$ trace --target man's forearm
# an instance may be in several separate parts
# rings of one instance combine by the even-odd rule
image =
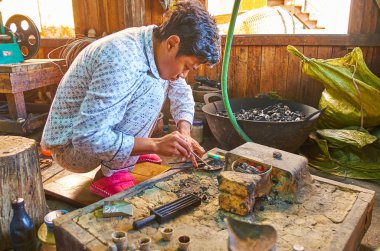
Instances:
[[[131,156],[142,155],[140,154],[156,153],[157,151],[157,146],[155,139],[151,138],[135,138],[134,145],[131,154]]]
[[[153,153],[165,156],[172,156],[188,158],[191,153],[191,147],[185,135],[182,134],[177,131],[175,131],[163,137],[159,138],[135,138],[134,145],[132,150],[131,155],[139,155],[144,154]]]
[[[191,125],[188,121],[184,120],[180,120],[177,124],[177,128],[180,133],[184,135],[188,135],[188,137],[191,133]]]
[[[151,153],[157,153],[158,151],[157,147],[159,139],[153,138],[135,138],[134,144],[133,148],[131,152],[131,156],[132,156]],[[191,134],[191,125],[188,121],[184,120],[180,120],[177,124],[178,131],[183,135],[188,136],[192,135]]]

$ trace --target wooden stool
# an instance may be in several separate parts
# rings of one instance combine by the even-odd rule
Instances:
[[[13,216],[11,205],[11,201],[17,197],[24,197],[26,211],[31,218],[37,229],[43,223],[43,219],[47,212],[47,208],[40,170],[37,149],[37,144],[34,140],[22,137],[14,136],[0,136],[0,220],[0,245],[2,250],[11,248],[10,235],[10,223]]]

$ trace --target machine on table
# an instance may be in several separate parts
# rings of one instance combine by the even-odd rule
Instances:
[[[32,58],[38,51],[40,43],[40,37],[39,32],[36,26],[32,20],[28,17],[23,15],[14,15],[9,18],[5,25],[3,24],[1,12],[0,13],[0,64],[19,63],[23,62],[28,59]]]
[[[27,134],[38,128],[42,127],[46,120],[49,109],[49,104],[25,104],[24,92],[43,87],[46,87],[53,100],[56,88],[62,77],[66,69],[64,60],[60,59],[31,59],[38,51],[40,43],[40,37],[38,29],[31,19],[22,15],[14,15],[8,19],[4,27],[0,12],[0,93],[5,94],[6,102],[0,100],[0,132],[22,135]]]

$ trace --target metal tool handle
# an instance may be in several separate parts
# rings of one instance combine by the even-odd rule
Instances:
[[[133,228],[134,230],[138,230],[144,227],[152,222],[156,219],[156,215],[155,214],[151,214],[151,215],[147,217],[133,222]]]

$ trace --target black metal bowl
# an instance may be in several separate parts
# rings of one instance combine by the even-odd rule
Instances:
[[[238,120],[239,124],[245,133],[250,137],[253,142],[290,152],[295,152],[303,143],[307,139],[308,135],[313,129],[316,122],[320,115],[317,109],[306,105],[286,100],[277,100],[266,98],[245,98],[241,99],[234,99],[230,100],[231,108],[234,113],[242,109],[249,110],[247,109],[258,108],[262,109],[275,104],[282,103],[287,106],[293,111],[297,110],[303,112],[308,120],[302,121],[279,122],[267,121]],[[202,109],[206,116],[207,121],[212,133],[225,150],[230,150],[239,146],[245,143],[235,130],[229,118],[217,115],[217,112],[226,111],[222,101],[218,101],[212,103],[206,104]]]

